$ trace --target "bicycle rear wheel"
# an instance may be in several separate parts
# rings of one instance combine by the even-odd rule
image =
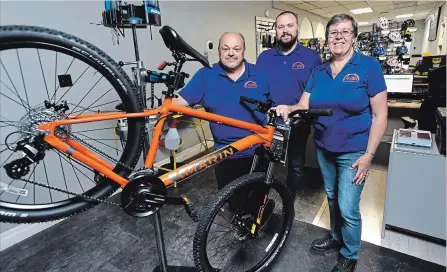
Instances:
[[[81,197],[67,193],[71,192],[99,199],[105,199],[118,189],[119,185],[95,172],[89,167],[54,149],[44,148],[44,158],[27,166],[25,162],[20,160],[22,152],[15,150],[24,139],[32,147],[31,139],[37,139],[36,126],[41,122],[63,119],[68,115],[114,111],[117,104],[122,103],[126,113],[142,112],[141,102],[130,79],[117,63],[101,50],[84,40],[56,30],[30,26],[0,26],[0,189],[0,222],[27,223],[50,221],[64,218],[86,210],[97,204],[97,201],[89,201]],[[141,136],[144,131],[144,118],[128,118],[127,122],[129,138],[122,142],[116,134],[117,120],[78,124],[63,128],[58,136],[64,140],[71,139],[78,140],[93,153],[114,166],[114,172],[124,177],[131,173],[138,160],[142,145]],[[65,102],[68,107],[64,114],[56,109]],[[11,177],[12,169],[16,174]]]
[[[274,178],[272,183],[268,185],[264,183],[266,177],[266,173],[253,173],[238,178],[218,192],[214,199],[205,207],[195,235],[193,249],[194,259],[196,267],[199,271],[262,271],[269,267],[276,258],[289,235],[294,217],[294,208],[292,196],[284,183]],[[261,201],[267,201],[265,206],[261,209],[263,214],[257,235],[253,234],[253,224],[259,214],[259,206],[253,203],[258,200],[260,195],[262,197]],[[264,194],[253,194],[254,190],[259,192],[266,189],[268,201],[263,198]]]

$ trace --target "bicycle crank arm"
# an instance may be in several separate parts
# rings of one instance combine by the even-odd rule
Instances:
[[[192,203],[188,197],[184,195],[181,197],[174,197],[159,195],[147,192],[145,192],[144,194],[143,192],[144,199],[143,201],[149,204],[158,205],[165,205],[163,204],[172,205],[183,205],[188,214],[194,222],[198,222],[198,215],[194,208],[193,204]]]

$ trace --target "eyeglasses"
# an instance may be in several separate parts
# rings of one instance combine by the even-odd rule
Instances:
[[[353,32],[352,30],[344,30],[340,32],[336,31],[332,31],[329,33],[329,37],[334,38],[338,36],[339,33],[340,35],[341,33],[342,37],[346,37],[350,36]]]

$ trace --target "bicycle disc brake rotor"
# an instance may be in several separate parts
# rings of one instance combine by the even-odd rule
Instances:
[[[136,217],[146,217],[151,215],[157,211],[163,206],[164,198],[167,194],[166,186],[164,184],[159,178],[151,174],[143,173],[140,175],[136,174],[134,178],[132,178],[124,188],[121,194],[121,204],[125,212]]]

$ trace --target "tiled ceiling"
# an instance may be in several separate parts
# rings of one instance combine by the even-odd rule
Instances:
[[[412,19],[417,20],[426,18],[434,8],[445,2],[446,1],[428,1],[424,0],[420,1],[413,0],[405,1],[384,1],[380,0],[370,1],[335,1],[304,0],[300,1],[280,1],[286,4],[326,18],[331,18],[334,14],[345,13],[352,15],[358,22],[365,22],[374,23],[380,17],[385,17],[391,20],[397,20],[399,21],[408,19],[410,18],[400,19],[396,19],[396,15],[409,14],[413,14]],[[367,8],[369,6],[374,12],[362,14],[355,15],[349,11],[353,9]]]

